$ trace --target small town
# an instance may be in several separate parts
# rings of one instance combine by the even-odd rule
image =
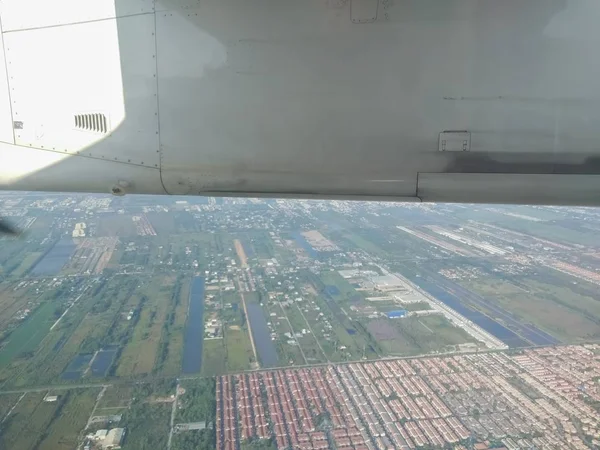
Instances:
[[[494,352],[447,357],[391,360],[320,367],[256,372],[248,374],[220,376],[217,382],[217,449],[235,449],[242,441],[250,439],[275,439],[278,448],[310,449],[351,448],[358,450],[395,448],[405,450],[416,448],[488,449],[557,448],[588,449],[576,433],[578,428],[596,437],[591,444],[600,446],[600,428],[595,410],[586,402],[600,394],[596,381],[600,375],[599,345],[535,349],[513,354]]]

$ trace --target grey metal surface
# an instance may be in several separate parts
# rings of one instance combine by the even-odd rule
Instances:
[[[597,56],[600,34],[595,20],[600,14],[600,2],[590,0],[381,0],[356,9],[369,20],[354,20],[350,0],[301,1],[297,0],[156,0],[151,6],[144,0],[115,1],[113,16],[136,14],[116,20],[125,113],[112,135],[74,156],[103,157],[125,163],[148,164],[160,171],[161,182],[154,190],[174,194],[271,195],[347,198],[422,198],[427,201],[492,201],[599,204],[600,181],[583,175],[600,175],[600,60]],[[468,151],[441,149],[440,132],[468,132]],[[14,164],[0,170],[0,186],[10,189],[17,170],[20,187],[33,175]],[[34,32],[49,35],[51,29],[69,30],[115,19],[107,18],[76,24],[63,24],[57,12],[58,26],[41,21]],[[58,55],[57,78],[65,71],[81,70],[75,56]],[[0,12],[12,25],[27,22],[23,6],[8,11],[6,5]],[[108,186],[115,182],[113,174],[93,173],[89,176]],[[503,173],[523,189],[501,189]],[[67,10],[73,0],[57,0],[53,8]],[[529,174],[547,175],[542,183],[527,182]],[[475,178],[479,184],[491,179],[488,189],[473,190]],[[14,35],[33,31],[4,31],[5,42]],[[561,189],[548,190],[554,177]],[[90,191],[91,181],[75,188]],[[79,20],[77,11],[64,21]],[[52,190],[61,184],[48,178]],[[369,19],[376,5],[376,20]],[[31,4],[42,0],[20,0]]]

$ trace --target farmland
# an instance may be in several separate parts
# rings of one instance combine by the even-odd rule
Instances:
[[[464,284],[475,292],[481,293],[492,299],[526,322],[530,322],[568,342],[588,341],[600,338],[600,302],[588,296],[578,294],[562,286],[557,286],[533,279],[519,280],[519,284],[527,286],[527,291],[507,281],[496,279],[472,282]]]
[[[392,296],[385,297],[371,278],[384,274],[378,262],[386,258],[396,265],[395,249],[412,249],[419,241],[413,236],[400,242],[395,234],[382,241],[382,235],[353,225],[343,213],[318,213],[329,226],[319,228],[319,220],[313,221],[311,231],[298,231],[294,221],[280,234],[219,225],[219,215],[201,219],[194,209],[179,210],[170,215],[163,209],[152,210],[131,208],[131,212],[106,215],[86,228],[94,235],[79,241],[53,279],[28,276],[24,267],[0,284],[0,322],[6,325],[0,349],[0,380],[4,387],[49,383],[68,384],[97,379],[178,376],[183,365],[186,330],[210,325],[216,335],[204,334],[201,375],[212,375],[249,370],[260,366],[263,337],[250,339],[256,333],[269,335],[281,366],[450,351],[460,344],[478,342],[434,311],[427,298],[404,303]],[[580,285],[578,290],[531,275],[513,283],[510,278],[492,277],[459,281],[462,285],[563,341],[595,339],[598,333],[598,301]],[[188,319],[190,284],[195,275],[205,276],[205,325]],[[347,264],[337,252],[355,250],[372,256],[363,272],[353,277],[343,273]],[[8,246],[5,256],[23,253],[28,265],[45,253],[23,244]],[[245,315],[241,294],[247,304],[256,304],[268,325],[252,324]],[[391,322],[385,315],[400,308],[410,314],[434,314]],[[110,252],[98,274],[86,260],[101,251]],[[46,252],[65,240],[59,234],[47,240]],[[414,277],[414,269],[408,260],[398,267]],[[493,316],[494,311],[482,305],[479,311]],[[19,320],[14,319],[26,309],[27,314]],[[376,223],[387,224],[389,220],[382,217]],[[297,265],[292,271],[281,263]],[[432,247],[423,247],[422,254],[432,251]]]
[[[72,449],[79,442],[79,434],[93,408],[99,389],[84,390],[61,391],[56,401],[44,401],[52,392],[38,393],[28,393],[23,396],[11,413],[3,422],[0,435],[0,448],[29,449],[37,448],[44,449]],[[1,401],[9,400],[3,396],[0,396]]]
[[[137,305],[133,306],[134,316],[137,308],[139,316],[136,320],[132,335],[122,351],[119,365],[116,372],[118,376],[134,375],[150,373],[158,362],[158,352],[164,324],[171,305],[173,286],[170,279],[156,278],[150,282],[141,299],[142,306]]]
[[[0,260],[0,422],[0,448],[51,449],[76,448],[97,430],[117,426],[128,429],[122,448],[167,448],[170,439],[172,449],[215,448],[215,378],[244,380],[257,370],[324,367],[417,356],[424,357],[505,350],[510,347],[547,346],[600,341],[600,300],[596,275],[600,268],[600,247],[586,229],[600,219],[588,211],[570,211],[567,216],[581,217],[586,226],[577,226],[559,210],[527,211],[496,208],[466,211],[459,206],[440,206],[430,210],[383,204],[274,201],[249,199],[111,198],[100,196],[23,197],[15,208],[19,223],[31,223],[25,240],[1,239]],[[274,441],[240,441],[240,448],[269,447]],[[539,235],[525,222],[545,221]],[[499,219],[500,225],[484,221],[485,214]]]

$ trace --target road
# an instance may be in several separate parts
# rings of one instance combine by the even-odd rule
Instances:
[[[171,450],[173,432],[174,430],[174,425],[177,408],[180,385],[178,381],[176,388],[175,398],[172,405],[172,408],[170,420],[170,430],[168,438],[167,449],[167,450]]]
[[[85,288],[83,293],[80,294],[73,302],[62,314],[55,322],[51,327],[50,330],[51,331],[58,325],[63,318],[68,312],[81,298],[84,294],[87,289],[88,288]]]
[[[251,324],[247,310],[245,298],[243,293],[240,288],[239,293],[241,298],[247,325],[248,329],[248,333],[250,340],[251,345],[256,363],[256,366],[259,367],[259,362],[252,332]],[[236,278],[239,286],[240,283],[239,278]]]
[[[84,430],[86,429],[90,426],[92,422],[92,418],[94,417],[97,407],[105,393],[108,386],[104,386],[98,395],[92,411],[89,416],[88,421]]]
[[[0,391],[0,395],[19,394],[34,392],[56,391],[78,389],[110,387],[114,385],[121,384],[125,385],[132,384],[144,384],[164,380],[172,380],[176,378],[179,380],[194,380],[207,378],[211,377],[197,375],[191,376],[182,376],[178,377],[172,376],[151,377],[136,381],[130,379],[122,380],[115,380],[108,383],[104,382],[64,385],[66,384],[38,386],[26,388],[7,390]],[[306,368],[335,366],[366,362],[360,359],[331,363],[317,363],[294,365],[293,369]],[[382,357],[368,360],[368,361],[391,360],[420,359],[438,357],[442,355],[422,355],[418,356],[394,356]],[[461,354],[475,353],[479,354],[488,353],[502,353],[506,350],[498,349],[488,349],[475,352],[469,351],[444,352],[443,356],[449,356]],[[293,368],[289,366],[279,367],[253,369],[236,372],[237,373],[246,373],[263,372],[288,369]],[[579,341],[577,345],[592,344],[600,344],[599,340]],[[536,348],[557,347],[555,345],[538,345],[529,347]],[[570,344],[559,344],[559,346],[566,346]]]
[[[83,384],[63,385],[49,385],[34,387],[19,389],[8,390],[4,390],[0,391],[0,395],[9,394],[29,393],[34,392],[44,392],[50,390],[56,391],[57,390],[66,390],[77,389],[96,388],[109,387],[113,384],[100,383],[87,383]],[[131,383],[131,380],[128,381]]]
[[[25,396],[28,393],[24,392],[19,398],[17,401],[8,412],[0,422],[0,424],[4,423],[6,420],[17,406]]]

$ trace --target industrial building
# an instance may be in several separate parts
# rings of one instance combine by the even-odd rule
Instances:
[[[102,442],[102,448],[108,450],[112,450],[121,448],[121,446],[125,433],[125,428],[114,428],[109,430]]]
[[[402,318],[406,317],[407,315],[407,310],[395,310],[386,313],[386,316],[391,319]]]

